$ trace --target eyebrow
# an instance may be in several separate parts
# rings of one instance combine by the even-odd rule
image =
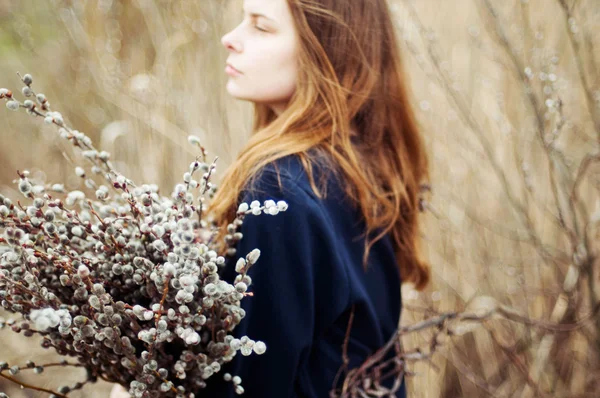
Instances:
[[[253,13],[249,13],[250,16],[255,18],[262,17],[266,19],[271,21],[276,22],[275,20],[263,14],[257,13],[251,12]],[[244,11],[245,12],[246,12],[245,8]]]

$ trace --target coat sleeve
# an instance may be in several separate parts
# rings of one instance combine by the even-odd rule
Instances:
[[[238,352],[232,362],[225,365],[220,372],[207,380],[207,389],[198,391],[198,397],[238,397],[231,382],[223,382],[224,372],[241,377],[245,397],[278,398],[295,397],[298,388],[295,384],[298,372],[309,355],[313,338],[343,310],[349,298],[347,274],[336,254],[335,236],[332,226],[316,199],[289,177],[281,176],[283,189],[279,189],[276,174],[266,171],[257,183],[258,189],[245,193],[242,201],[249,204],[253,200],[285,200],[289,209],[276,215],[262,214],[257,216],[247,215],[240,229],[244,236],[236,247],[238,252],[226,267],[234,267],[238,259],[245,256],[255,248],[262,251],[258,260],[247,273],[253,279],[249,289],[255,295],[245,297],[240,301],[246,315],[232,333],[237,338],[247,335],[252,340],[265,342],[267,349],[265,354],[245,356]]]

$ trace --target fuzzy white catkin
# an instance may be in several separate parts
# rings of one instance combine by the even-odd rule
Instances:
[[[195,282],[195,281],[193,277],[189,275],[185,275],[180,278],[179,279],[180,282],[182,286],[186,287],[188,286],[192,286]]]
[[[275,206],[271,206],[273,207],[270,207],[265,210],[266,214],[272,215],[276,215],[280,212],[279,211],[278,207]]]
[[[260,256],[261,253],[259,249],[254,249],[249,253],[247,257],[249,263],[250,262],[251,264],[255,264],[258,260]]]
[[[106,191],[99,189],[95,192],[96,196],[99,200],[103,200],[107,198],[108,195]]]
[[[43,308],[45,309],[31,311],[30,315],[30,319],[33,321],[35,326],[38,331],[44,331],[49,328],[58,326],[60,322],[60,317],[58,312],[52,308]]]
[[[163,267],[163,273],[167,276],[171,276],[175,275],[176,271],[176,269],[174,265],[168,262],[166,262]]]
[[[215,294],[217,290],[216,285],[212,283],[208,283],[204,288],[204,293],[209,296],[211,296]]]
[[[235,339],[235,337],[230,343],[231,350],[232,349],[236,351],[239,350],[242,346],[241,342],[239,339]]]
[[[198,137],[194,135],[189,135],[188,138],[188,142],[192,145],[200,145],[200,141],[199,137]]]
[[[243,293],[247,291],[247,286],[244,282],[240,282],[235,285],[236,292]]]
[[[89,276],[90,272],[89,268],[85,265],[80,265],[78,269],[78,273],[80,276],[84,278]]]
[[[85,197],[85,193],[79,190],[76,190],[69,192],[65,201],[67,205],[71,206],[74,204],[79,200],[84,200],[86,196]]]
[[[6,107],[10,110],[14,111],[18,111],[19,109],[19,102],[17,101],[11,100],[6,103]]]
[[[100,151],[100,153],[98,155],[99,159],[103,161],[108,161],[110,157],[110,153],[109,153],[105,151]]]
[[[192,173],[197,170],[200,164],[200,163],[195,161],[191,163],[190,162],[189,168],[189,172]]]
[[[162,240],[158,239],[159,240],[155,240],[152,244],[155,249],[156,250],[160,252],[164,251],[167,247],[167,246]]]
[[[185,340],[186,344],[193,345],[198,344],[200,341],[200,337],[197,332],[196,334],[195,332],[190,334],[185,338]]]
[[[6,261],[10,263],[12,263],[16,262],[19,258],[19,256],[15,253],[11,251],[4,253],[1,258]]]
[[[242,346],[241,350],[240,351],[243,356],[250,356],[252,353],[252,348],[250,348],[246,346]]]
[[[235,271],[238,273],[241,273],[243,269],[246,265],[246,262],[244,258],[240,258],[237,262],[235,267]]]
[[[259,355],[261,355],[265,353],[266,351],[266,345],[265,343],[261,341],[257,341],[254,345],[253,348],[255,353]]]
[[[283,201],[279,201],[277,202],[277,206],[280,212],[281,211],[286,211],[288,209],[288,205],[287,202]]]
[[[64,121],[62,115],[59,113],[55,112],[53,118],[53,120],[57,125],[62,126],[64,125]]]
[[[27,179],[22,179],[21,181],[20,179],[19,185],[18,187],[20,192],[24,194],[28,194],[31,191],[32,187],[32,186]]]

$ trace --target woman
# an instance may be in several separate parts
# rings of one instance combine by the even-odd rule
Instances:
[[[347,343],[348,369],[356,368],[392,337],[399,323],[401,307],[400,282],[411,282],[420,290],[429,282],[429,267],[418,255],[419,185],[428,179],[428,159],[414,116],[389,8],[385,0],[244,0],[244,20],[221,40],[229,53],[227,90],[233,97],[255,103],[255,117],[252,137],[226,173],[209,211],[221,228],[220,243],[241,202],[284,200],[290,207],[277,215],[246,216],[240,231],[244,238],[235,244],[236,254],[230,257],[222,277],[232,283],[236,260],[258,247],[261,257],[249,271],[253,296],[241,300],[246,315],[232,334],[266,342],[267,350],[263,355],[237,356],[207,382],[207,389],[199,390],[197,396],[236,397],[234,385],[222,379],[225,372],[239,376],[246,397],[328,397],[331,390],[342,385],[342,348],[351,317],[350,333]],[[405,397],[404,382],[398,390],[388,396]],[[391,387],[393,377],[382,381],[382,386]]]

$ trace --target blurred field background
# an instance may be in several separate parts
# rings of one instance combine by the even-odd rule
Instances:
[[[433,170],[433,193],[423,229],[426,252],[433,266],[433,286],[421,293],[404,286],[402,325],[409,325],[443,312],[469,310],[476,296],[487,296],[529,318],[553,324],[574,325],[561,332],[523,322],[489,319],[476,328],[453,329],[455,337],[426,330],[403,337],[405,350],[421,347],[420,359],[408,362],[410,397],[600,397],[600,319],[597,312],[590,315],[600,301],[598,246],[600,159],[600,2],[593,0],[391,0],[417,113],[429,146]],[[220,156],[216,177],[235,156],[250,133],[252,105],[232,99],[225,90],[224,63],[228,56],[219,39],[241,20],[241,0],[168,1],[164,0],[113,1],[109,0],[68,1],[0,0],[0,85],[18,93],[22,85],[15,72],[33,74],[35,91],[44,93],[70,126],[89,135],[99,149],[111,152],[115,167],[138,183],[155,183],[169,193],[196,154],[187,143],[189,133],[200,136],[210,156]],[[67,189],[80,188],[73,168],[83,161],[52,127],[22,112],[14,113],[0,108],[0,193],[15,199],[21,197],[13,183],[17,170],[28,169],[39,182],[64,183]],[[52,361],[52,352],[40,349],[37,341],[3,329],[0,333],[0,359],[21,365],[30,358],[39,363]],[[21,372],[20,379],[50,388],[83,379],[83,375],[49,369],[38,377]],[[0,381],[0,389],[14,398],[46,396]],[[98,382],[73,397],[106,397],[111,386]]]

